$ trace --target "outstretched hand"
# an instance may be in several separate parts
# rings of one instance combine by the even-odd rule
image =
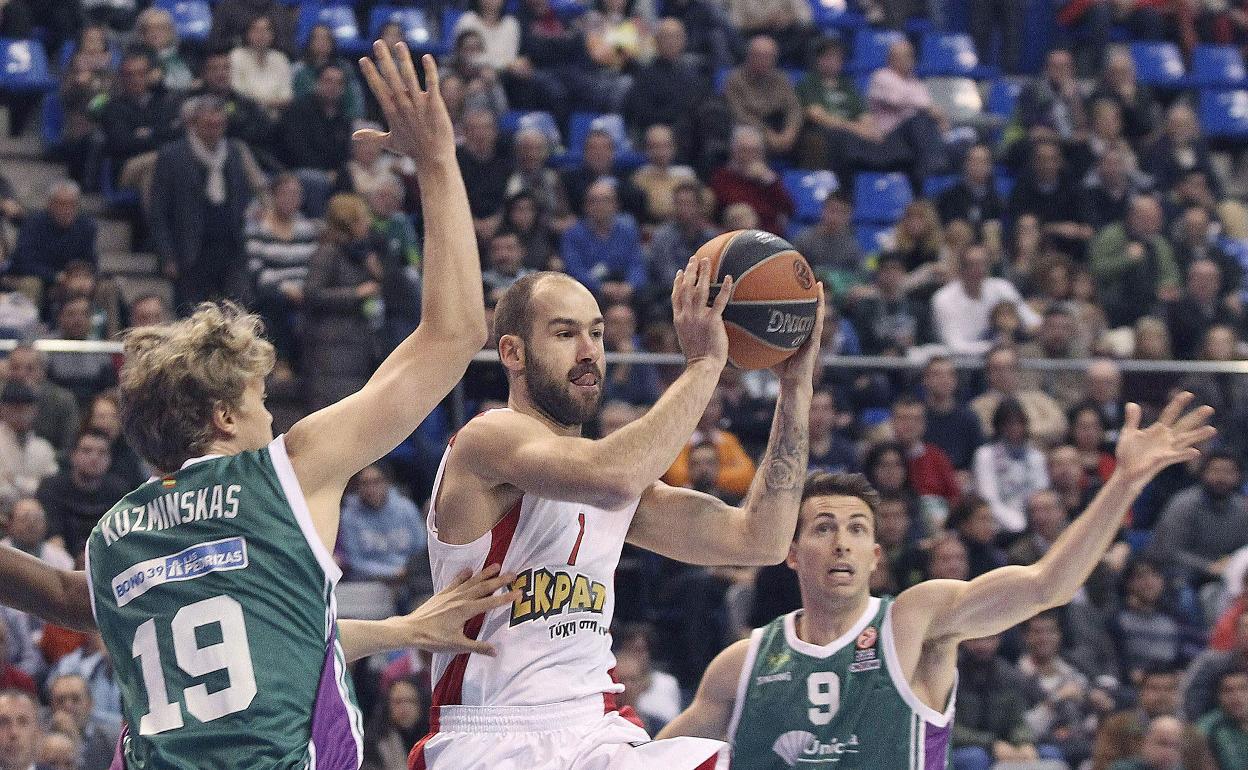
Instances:
[[[435,653],[449,652],[453,653],[466,652],[493,656],[495,651],[491,645],[466,637],[463,626],[472,618],[488,611],[511,603],[519,598],[519,591],[514,590],[504,594],[494,595],[496,591],[509,585],[517,577],[513,573],[500,574],[500,566],[495,564],[474,575],[465,570],[444,590],[436,594],[411,613],[398,620],[408,626],[416,647]]]
[[[1184,392],[1172,398],[1155,422],[1147,428],[1140,429],[1141,411],[1139,405],[1134,403],[1127,404],[1124,424],[1116,449],[1117,469],[1133,482],[1147,482],[1170,465],[1195,459],[1201,454],[1198,446],[1216,434],[1216,429],[1207,423],[1215,411],[1210,406],[1201,406],[1184,413],[1185,408],[1192,402],[1194,396],[1189,392]]]
[[[373,129],[360,129],[352,137],[357,142],[378,144],[386,149],[413,158],[419,167],[426,161],[442,156],[454,159],[455,146],[452,123],[440,92],[437,66],[433,56],[426,54],[421,59],[426,88],[421,88],[409,49],[405,43],[398,42],[392,51],[380,40],[373,44],[373,59],[366,57],[360,59],[361,69],[384,114],[389,131],[384,133]]]

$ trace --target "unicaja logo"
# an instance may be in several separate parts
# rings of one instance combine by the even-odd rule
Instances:
[[[859,743],[856,735],[852,735],[848,743],[844,743],[834,738],[828,743],[822,742],[810,732],[797,730],[787,732],[779,736],[773,744],[773,750],[788,767],[839,763],[843,754],[859,754],[857,747]]]

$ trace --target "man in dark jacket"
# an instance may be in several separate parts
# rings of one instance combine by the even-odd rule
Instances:
[[[231,67],[228,49],[214,49],[207,54],[201,66],[200,73],[201,86],[191,92],[191,96],[212,95],[224,101],[227,114],[227,136],[245,142],[258,157],[264,157],[272,150],[273,132],[274,127],[266,112],[253,100],[236,92],[231,85]]]
[[[941,221],[945,225],[956,219],[966,220],[979,233],[985,222],[1003,219],[1004,205],[995,188],[993,174],[991,150],[983,144],[970,147],[965,158],[962,177],[956,185],[940,194],[937,200],[937,206]]]
[[[183,138],[162,148],[157,158],[150,211],[151,234],[166,276],[175,281],[177,304],[190,306],[213,297],[246,298],[244,234],[244,215],[251,196],[240,146],[224,137],[227,121],[224,102],[214,96],[200,96],[189,100],[185,112],[189,129]]]
[[[330,195],[338,185],[339,177],[350,156],[351,122],[344,110],[346,75],[338,65],[332,63],[323,67],[318,74],[313,91],[296,99],[287,112],[280,133],[285,161],[294,168],[304,186],[306,213],[314,217],[321,216]]]
[[[177,116],[175,101],[151,75],[151,63],[145,53],[130,53],[125,56],[120,67],[118,91],[109,97],[98,112],[98,120],[105,134],[105,149],[113,164],[113,174],[117,175],[126,161],[143,153],[155,151],[165,142],[175,138],[174,122]]]
[[[57,275],[69,262],[80,261],[95,266],[97,262],[96,238],[97,224],[93,217],[80,210],[81,191],[76,183],[65,179],[51,184],[47,209],[30,215],[24,222],[19,232],[11,263],[6,274],[15,278],[18,286],[28,291],[37,302],[43,291],[55,280]]]
[[[660,22],[656,34],[657,57],[637,72],[625,102],[624,113],[629,128],[641,133],[653,125],[662,124],[672,127],[674,133],[686,145],[697,138],[689,135],[694,113],[708,93],[708,83],[685,58],[686,32],[680,21],[667,17]]]

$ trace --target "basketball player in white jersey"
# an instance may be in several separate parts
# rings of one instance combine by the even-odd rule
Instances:
[[[795,522],[807,458],[807,422],[822,323],[821,313],[809,341],[777,369],[781,385],[770,441],[746,500],[739,509],[703,494],[658,483],[690,437],[713,392],[728,355],[722,314],[732,287],[729,278],[712,306],[708,301],[711,279],[708,261],[692,259],[675,279],[672,294],[674,323],[687,364],[684,371],[645,416],[598,441],[581,437],[581,427],[595,415],[603,384],[603,316],[591,292],[565,274],[543,273],[523,277],[499,300],[494,320],[499,352],[510,381],[509,406],[474,418],[451,441],[436,480],[428,518],[432,574],[438,587],[460,570],[496,563],[519,576],[511,586],[522,594],[511,606],[486,613],[468,625],[468,635],[493,644],[496,657],[435,655],[431,733],[414,748],[408,764],[414,770],[622,770],[629,768],[681,770],[712,766],[721,743],[697,739],[651,742],[641,726],[616,710],[609,630],[614,602],[613,576],[625,541],[680,561],[708,565],[772,564],[784,559]]]
[[[1140,430],[1140,407],[1129,403],[1116,451],[1117,468],[1083,514],[1074,520],[1041,559],[1031,566],[1008,566],[988,572],[970,581],[928,580],[901,593],[895,600],[870,597],[869,578],[883,556],[875,538],[875,493],[861,476],[818,474],[808,481],[787,562],[798,574],[803,607],[725,649],[708,667],[692,705],[664,729],[659,737],[698,736],[730,741],[722,765],[737,770],[774,770],[835,764],[845,770],[943,770],[946,766],[953,713],[957,650],[962,641],[999,634],[1047,609],[1068,604],[1110,547],[1131,504],[1146,484],[1166,467],[1198,457],[1197,447],[1216,433],[1207,423],[1214,410],[1204,406],[1182,414],[1193,396],[1187,392],[1172,399],[1154,425]]]

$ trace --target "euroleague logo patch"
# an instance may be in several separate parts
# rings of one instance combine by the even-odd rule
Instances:
[[[796,280],[803,290],[808,290],[813,286],[814,280],[809,267],[805,260],[801,258],[796,258],[793,262],[794,271]]]
[[[873,626],[869,626],[858,637],[856,643],[857,648],[864,650],[874,646],[878,638],[877,629]]]

